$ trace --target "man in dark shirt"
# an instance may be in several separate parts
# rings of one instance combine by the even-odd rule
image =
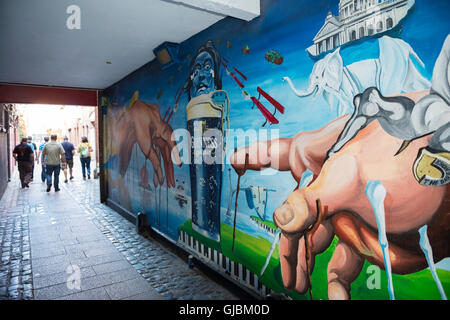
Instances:
[[[37,148],[35,143],[33,142],[32,141],[32,136],[28,136],[28,141],[27,139],[28,144],[32,150],[34,155],[35,155],[34,159],[38,159],[37,152]],[[29,181],[33,181],[34,175],[34,162],[33,160],[32,167],[31,180]]]
[[[66,135],[64,138],[64,142],[62,143],[61,144],[65,152],[65,156],[67,165],[65,169],[64,168],[65,183],[69,182],[68,181],[67,176],[67,167],[69,167],[70,180],[74,179],[73,178],[72,170],[73,168],[73,156],[75,152],[75,149],[73,144],[68,141],[68,137]]]
[[[29,182],[31,181],[32,173],[32,169],[34,162],[34,153],[31,147],[27,144],[28,140],[26,137],[21,139],[21,143],[14,148],[13,152],[13,156],[18,163],[18,167],[20,178],[22,188],[29,188]]]

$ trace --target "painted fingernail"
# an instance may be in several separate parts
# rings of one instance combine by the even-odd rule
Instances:
[[[294,216],[293,210],[289,204],[285,203],[280,207],[275,210],[274,215],[278,224],[282,226],[287,224],[293,220]]]

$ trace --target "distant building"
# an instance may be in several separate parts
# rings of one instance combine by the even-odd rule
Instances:
[[[313,39],[315,44],[306,49],[313,56],[321,55],[320,54],[334,49],[344,44],[355,40],[385,32],[393,28],[406,16],[408,12],[415,4],[415,0],[340,0],[339,5],[339,16],[335,16],[329,11],[326,17],[324,25]]]
[[[47,135],[43,133],[35,134],[37,133],[33,133],[32,135],[31,133],[32,139],[32,140],[36,142],[36,141],[40,142],[44,140],[44,137]]]
[[[51,135],[57,135],[57,137],[60,141],[62,138],[62,129],[60,128],[49,128],[45,130],[47,131],[46,132],[45,136],[51,137]]]
[[[9,180],[10,180],[15,169],[15,160],[12,155],[12,152],[15,146],[20,143],[19,130],[19,116],[15,105],[11,104],[0,104],[0,198],[1,198]]]
[[[62,130],[63,134],[61,138],[65,135],[68,137],[69,141],[73,143],[77,147],[81,142],[81,138],[84,136],[88,138],[89,144],[93,147],[92,160],[96,162],[98,159],[98,154],[96,146],[96,128],[97,124],[96,113],[96,109],[89,107],[80,107],[77,111],[76,116],[74,113],[74,118],[65,120]]]

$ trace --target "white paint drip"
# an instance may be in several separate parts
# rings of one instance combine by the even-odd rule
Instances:
[[[274,239],[271,246],[268,256],[267,255],[266,261],[262,269],[261,268],[260,276],[262,276],[270,261],[270,259],[274,250],[276,246],[279,242],[280,241],[281,229],[277,228],[277,230],[274,236]]]
[[[393,284],[392,279],[392,275],[391,264],[389,255],[388,244],[386,233],[385,218],[384,201],[386,194],[386,190],[379,180],[372,180],[367,183],[366,187],[365,192],[373,208],[376,219],[378,230],[378,240],[380,244],[382,250],[384,261],[385,269],[388,279],[388,287],[389,295],[391,300],[395,300]]]
[[[442,301],[443,300],[447,300],[447,299],[446,295],[439,278],[436,271],[436,267],[434,262],[433,253],[429,240],[427,233],[427,231],[428,225],[423,225],[425,226],[421,227],[418,231],[420,235],[420,241],[419,243],[421,248],[424,253],[431,272],[440,293]]]

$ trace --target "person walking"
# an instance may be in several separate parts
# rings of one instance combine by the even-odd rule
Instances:
[[[34,155],[34,159],[35,157],[36,161],[38,161],[37,150],[36,144],[33,142],[32,141],[32,136],[28,136],[27,141],[28,144],[32,150]],[[32,166],[31,181],[33,181],[34,177],[34,167],[35,165],[33,160]]]
[[[63,170],[65,178],[65,183],[69,182],[68,181],[67,176],[67,167],[69,168],[70,180],[74,179],[73,178],[73,171],[72,173],[73,167],[73,156],[75,153],[75,149],[74,145],[70,142],[69,143],[68,138],[66,135],[64,138],[64,142],[60,144],[62,145],[62,146],[65,151],[65,156],[67,165],[65,169]]]
[[[29,188],[29,184],[31,179],[32,166],[34,162],[34,154],[32,148],[27,144],[29,138],[25,137],[21,139],[21,143],[14,148],[13,152],[13,156],[18,163],[18,167],[21,184],[21,188]]]
[[[48,142],[49,141],[49,137],[47,136],[44,137],[44,142],[39,146],[38,153],[38,157],[37,161],[38,165],[40,160],[42,169],[41,174],[41,178],[42,182],[45,182],[47,177],[45,163],[43,158],[42,151],[44,147]]]
[[[61,144],[57,142],[57,135],[52,133],[51,137],[51,141],[45,145],[42,151],[44,162],[46,166],[47,182],[47,192],[50,192],[52,185],[52,176],[54,173],[54,186],[55,192],[60,191],[59,186],[59,176],[61,168],[61,162],[62,164],[62,168],[65,169],[66,163],[65,152]]]
[[[88,179],[90,179],[90,171],[91,153],[93,150],[91,146],[88,142],[88,141],[87,137],[83,136],[82,138],[82,142],[78,147],[78,152],[80,155],[80,159],[82,167],[82,171],[83,179],[86,180],[86,170],[87,172]]]

